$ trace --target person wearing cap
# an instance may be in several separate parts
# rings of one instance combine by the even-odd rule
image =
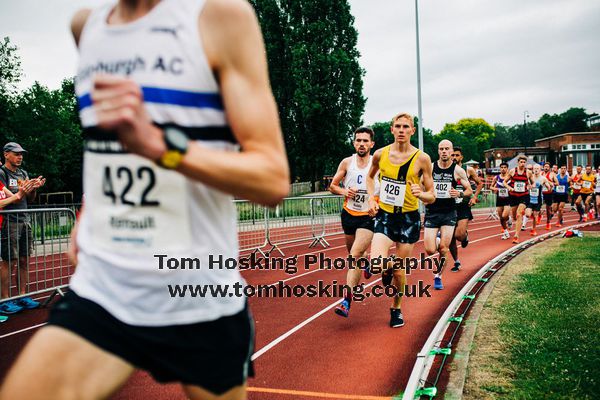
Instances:
[[[0,263],[1,281],[1,299],[10,297],[10,282],[9,263],[14,264],[15,260],[19,273],[19,295],[23,296],[27,293],[28,269],[27,261],[33,242],[30,220],[30,216],[25,213],[7,214],[3,220],[0,236],[0,252],[2,259]],[[19,143],[9,142],[3,147],[5,164],[0,167],[0,183],[12,193],[18,194],[23,192],[20,188],[26,186],[29,191],[24,195],[20,195],[20,200],[13,202],[5,207],[5,210],[26,210],[29,202],[34,200],[37,188],[41,187],[46,182],[41,176],[30,180],[26,171],[22,169],[23,155],[26,151]],[[12,314],[25,309],[37,308],[40,304],[29,297],[22,297],[14,301],[6,301],[0,305],[0,313],[7,314]]]

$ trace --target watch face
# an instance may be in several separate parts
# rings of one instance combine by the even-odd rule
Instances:
[[[175,128],[170,127],[165,129],[165,138],[168,144],[172,147],[180,151],[184,151],[187,149],[188,141],[189,140],[187,136],[184,132],[180,130]]]

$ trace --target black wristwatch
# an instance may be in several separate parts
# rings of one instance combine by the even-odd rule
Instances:
[[[159,166],[169,169],[175,169],[180,165],[189,147],[189,137],[181,130],[174,127],[167,127],[163,129],[165,143],[167,147],[167,151],[161,156],[157,162]]]

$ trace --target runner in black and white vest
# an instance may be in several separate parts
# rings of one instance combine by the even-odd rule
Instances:
[[[450,242],[457,222],[456,201],[472,194],[465,171],[450,159],[454,149],[450,140],[442,140],[438,146],[439,160],[433,163],[433,178],[436,201],[426,206],[424,240],[425,249],[429,256],[439,251],[440,267],[439,271],[434,271],[434,289],[441,290],[443,286],[441,277],[448,254]],[[455,188],[460,184],[467,189],[460,191]],[[435,242],[440,231],[439,244]]]

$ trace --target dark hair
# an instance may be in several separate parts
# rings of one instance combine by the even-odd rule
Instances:
[[[462,154],[462,148],[459,146],[454,146],[453,149],[455,151],[457,151],[461,153],[462,156],[463,152]]]
[[[500,165],[500,167],[505,166],[508,168],[508,163],[504,162],[503,161]]]
[[[370,136],[372,142],[374,139],[374,133],[373,129],[369,126],[361,126],[354,131],[354,139],[356,139],[356,135],[360,133],[368,133]]]

